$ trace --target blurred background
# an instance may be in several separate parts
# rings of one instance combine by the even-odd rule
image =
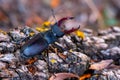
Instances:
[[[0,29],[7,30],[8,30],[15,27],[22,26],[26,25],[32,27],[40,26],[43,22],[48,21],[53,22],[54,24],[55,20],[53,17],[51,9],[55,10],[54,11],[54,13],[58,21],[61,18],[71,16],[75,16],[76,18],[80,23],[84,27],[91,28],[95,30],[98,29],[103,29],[112,26],[119,26],[120,24],[120,1],[118,0],[0,0]]]

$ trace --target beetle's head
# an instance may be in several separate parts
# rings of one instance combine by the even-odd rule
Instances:
[[[75,31],[79,29],[80,27],[79,23],[74,20],[74,17],[67,17],[60,19],[57,24],[58,24],[58,25],[62,31],[66,34],[68,34]]]

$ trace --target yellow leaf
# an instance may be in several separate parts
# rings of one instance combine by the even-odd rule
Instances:
[[[84,33],[79,30],[76,30],[74,33],[79,37],[83,39],[85,38],[85,37]]]
[[[32,32],[28,35],[32,36],[36,33]]]
[[[8,34],[6,32],[0,29],[0,33],[3,33],[4,35]]]
[[[70,48],[69,52],[73,52],[72,48],[71,50]]]
[[[40,32],[44,32],[46,30],[40,27],[36,27],[36,30]]]
[[[49,61],[53,64],[57,62],[55,59],[52,59]]]
[[[47,21],[43,23],[41,27],[36,27],[36,30],[40,32],[43,32],[48,30],[51,24],[49,21]]]
[[[42,26],[43,27],[48,27],[52,24],[48,21],[47,21],[43,23]]]

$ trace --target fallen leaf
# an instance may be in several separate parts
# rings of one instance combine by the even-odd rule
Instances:
[[[50,62],[53,64],[58,62],[54,59],[51,59]]]
[[[0,29],[0,33],[3,33],[5,35],[8,33]]]
[[[112,64],[110,63],[114,63],[113,62],[112,58],[111,60],[103,60],[100,62],[92,64],[91,65],[89,69],[97,70],[101,70],[106,68],[110,65]]]
[[[32,32],[28,35],[32,36],[36,33]]]
[[[34,66],[30,65],[31,66],[27,66],[27,68],[29,71],[30,72],[34,75],[37,70],[38,69]]]
[[[78,78],[79,80],[79,76],[76,75],[72,73],[58,73],[54,75],[49,78],[49,80],[63,80],[67,78]]]
[[[85,34],[79,30],[76,30],[74,33],[79,37],[83,39],[85,38]]]
[[[37,61],[37,58],[30,58],[32,59],[28,59],[26,62],[27,66],[28,65],[32,64]]]
[[[58,56],[63,59],[66,59],[67,56],[62,54],[63,53],[58,53]]]
[[[111,64],[111,65],[106,68],[108,69],[120,69],[120,66],[113,64]]]
[[[44,22],[40,27],[36,27],[36,30],[40,32],[42,32],[47,31],[50,27],[51,23],[48,21]]]
[[[91,77],[91,74],[86,74],[82,75],[79,79],[80,80],[84,80]]]

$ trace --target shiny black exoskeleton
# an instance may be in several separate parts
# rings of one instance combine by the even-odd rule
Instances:
[[[66,17],[68,18],[63,18],[53,25],[52,24],[51,29],[43,33],[39,33],[23,45],[22,49],[21,50],[21,57],[28,58],[32,57],[39,54],[46,49],[48,48],[46,47],[50,46],[48,45],[54,43],[57,39],[63,36],[63,35],[74,31],[76,29],[74,29],[67,31],[61,29],[61,27],[60,27],[63,22],[64,21],[69,19],[73,19],[73,17]]]

